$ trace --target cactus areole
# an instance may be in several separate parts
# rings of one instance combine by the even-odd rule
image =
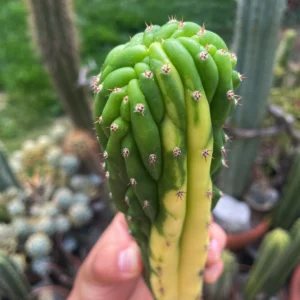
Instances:
[[[105,169],[112,198],[118,210],[124,213],[131,233],[140,247],[144,264],[144,277],[156,300],[191,300],[202,299],[202,282],[209,244],[209,233],[210,215],[212,199],[221,194],[213,185],[211,179],[222,163],[226,165],[225,136],[222,127],[229,114],[241,99],[233,93],[240,81],[237,71],[232,71],[236,64],[236,56],[229,52],[225,43],[218,35],[194,23],[171,19],[163,26],[151,25],[147,26],[144,32],[136,34],[127,44],[117,46],[109,53],[103,65],[102,72],[94,78],[92,85],[95,93],[95,114],[94,118],[97,135],[104,152]]]

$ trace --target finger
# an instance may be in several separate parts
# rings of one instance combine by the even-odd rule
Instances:
[[[213,283],[219,278],[223,271],[224,265],[223,261],[221,260],[216,263],[205,269],[204,274],[204,281],[207,283]]]
[[[222,228],[218,225],[216,223],[212,223],[210,227],[210,235],[211,239],[209,248],[207,261],[206,266],[208,267],[218,262],[221,258],[221,254],[223,249],[224,249],[226,242],[226,235]]]
[[[150,292],[143,279],[141,277],[138,283],[137,282],[137,287],[133,293],[130,299],[133,300],[142,300],[140,299],[147,300],[153,300],[153,297]]]
[[[127,299],[131,293],[135,285],[142,270],[142,263],[139,249],[135,242],[128,232],[128,228],[123,214],[118,214],[103,234],[94,247],[83,264],[76,279],[75,286],[76,293],[72,291],[72,295],[80,294],[80,297],[70,298],[68,300],[78,299],[82,300],[91,299],[110,299]]]

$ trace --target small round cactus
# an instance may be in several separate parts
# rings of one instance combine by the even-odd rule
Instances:
[[[77,240],[74,237],[70,236],[66,236],[62,241],[62,245],[63,249],[67,252],[71,252],[76,250],[77,249],[79,245]]]
[[[77,203],[81,203],[87,205],[89,202],[89,198],[86,194],[82,193],[75,193],[74,196],[74,202]]]
[[[75,156],[70,154],[71,155],[65,155],[61,158],[60,163],[61,168],[65,171],[68,176],[70,176],[74,174],[78,171],[80,164],[80,163],[79,159]]]
[[[63,215],[59,215],[55,218],[55,222],[56,232],[65,233],[69,231],[71,227],[71,223],[69,218],[67,216]]]
[[[49,255],[52,250],[52,243],[48,236],[46,234],[42,233],[36,233],[31,235],[28,239],[25,244],[25,248],[26,252],[30,257],[35,258],[41,258]]]
[[[34,273],[42,277],[44,277],[50,274],[51,270],[52,269],[48,266],[51,264],[51,258],[49,257],[40,257],[42,258],[37,258],[32,261],[31,264],[31,268]]]
[[[12,225],[8,224],[0,223],[0,250],[4,251],[8,253],[13,253],[16,251],[18,243],[16,233]]]
[[[23,216],[25,213],[25,206],[23,202],[17,198],[13,200],[8,204],[8,210],[11,216]]]
[[[63,154],[62,155],[62,150],[58,147],[54,147],[50,148],[46,155],[46,158],[50,165],[55,166],[53,167],[58,167]]]
[[[53,201],[45,203],[42,207],[42,215],[45,216],[51,217],[55,217],[60,213],[60,209],[59,208],[57,202],[56,202]]]
[[[86,205],[82,203],[74,203],[69,210],[69,216],[72,223],[75,227],[80,227],[87,224],[87,223],[91,221],[93,215],[92,211],[89,206]]]
[[[89,178],[85,175],[75,175],[70,178],[70,185],[72,189],[78,192],[81,191],[85,191],[90,185]]]
[[[47,234],[49,236],[51,236],[55,234],[56,230],[54,219],[48,216],[43,216],[34,222],[35,223],[34,226],[35,232],[39,232]]]
[[[61,144],[68,131],[68,130],[65,126],[60,124],[57,124],[52,128],[51,133],[51,137],[57,145]]]
[[[21,241],[25,240],[33,231],[33,227],[32,226],[26,218],[22,217],[19,217],[14,219],[13,218],[12,225],[18,237]]]
[[[61,188],[59,188],[55,193],[53,197],[54,200],[58,206],[60,208],[63,210],[68,210],[71,205],[72,205],[73,201],[73,195],[71,190],[67,188],[63,187]]]

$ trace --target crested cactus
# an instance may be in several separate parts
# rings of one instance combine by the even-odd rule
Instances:
[[[30,287],[25,278],[20,271],[12,259],[8,255],[1,251],[0,252],[0,298],[2,299],[21,300],[19,299],[27,300],[31,299],[30,292]]]
[[[240,71],[247,76],[247,79],[238,92],[244,99],[242,108],[234,112],[230,122],[230,127],[241,129],[252,129],[256,130],[262,127],[266,115],[269,92],[272,85],[273,69],[280,28],[281,21],[286,5],[286,0],[254,0],[250,1],[244,0],[238,0],[237,21],[234,42],[239,62],[237,66]],[[256,157],[260,141],[259,137],[255,136],[248,139],[234,138],[231,144],[230,151],[228,154],[228,159],[230,167],[222,172],[220,180],[220,186],[223,191],[238,198],[242,197],[250,182],[252,167]]]
[[[144,33],[138,33],[127,44],[118,46],[109,53],[103,65],[102,72],[94,78],[93,87],[95,94],[95,126],[99,141],[104,151],[105,168],[112,198],[117,208],[125,214],[131,233],[141,249],[145,268],[144,277],[152,291],[155,299],[174,300],[194,300],[202,297],[202,279],[208,250],[211,201],[213,196],[213,186],[211,178],[217,171],[220,165],[225,164],[226,150],[225,146],[226,140],[222,127],[227,117],[241,99],[233,92],[242,80],[233,69],[236,63],[236,56],[228,51],[226,44],[218,35],[194,23],[172,19],[164,26],[148,25]]]
[[[244,288],[245,298],[247,300],[254,300],[258,294],[266,291],[267,287],[269,287],[271,278],[275,276],[280,277],[281,273],[278,269],[278,273],[274,273],[273,267],[275,262],[274,257],[276,257],[276,260],[284,259],[285,250],[290,246],[290,238],[289,233],[281,229],[276,229],[271,232],[267,234],[262,243],[259,250],[259,255],[257,259],[246,283]]]

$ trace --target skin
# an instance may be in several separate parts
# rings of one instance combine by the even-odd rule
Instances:
[[[75,283],[68,300],[141,300],[153,300],[152,296],[144,283],[141,275],[143,267],[139,249],[134,240],[130,235],[123,213],[118,213],[114,219],[93,248],[81,267],[77,276]],[[223,263],[220,257],[226,243],[226,236],[223,230],[217,224],[212,223],[210,227],[210,244],[205,272],[204,273],[204,281],[207,283],[212,283],[216,281],[223,271]]]

